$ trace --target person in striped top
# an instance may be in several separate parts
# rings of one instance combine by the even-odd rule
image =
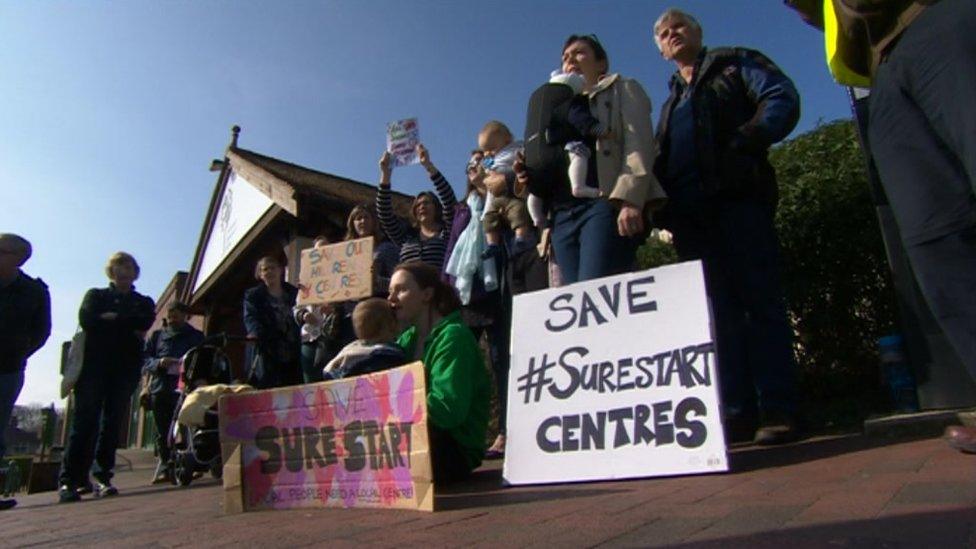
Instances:
[[[450,228],[452,224],[456,197],[452,187],[431,161],[427,150],[422,144],[417,146],[417,153],[421,164],[428,173],[437,194],[425,191],[418,194],[411,207],[411,229],[405,229],[397,220],[393,212],[391,200],[391,154],[385,151],[379,162],[381,176],[376,198],[376,210],[382,229],[393,243],[400,246],[399,262],[404,263],[408,261],[419,260],[442,270],[444,263]]]

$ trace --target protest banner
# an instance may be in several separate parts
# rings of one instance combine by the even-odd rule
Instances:
[[[411,118],[389,123],[387,127],[387,150],[392,156],[392,166],[396,167],[417,164],[419,160],[415,149],[420,142],[417,118]]]
[[[219,402],[220,439],[224,466],[223,483],[225,512],[316,507],[358,507],[433,510],[433,484],[427,430],[425,377],[422,363],[416,363],[374,374],[327,382],[223,396]]]
[[[701,262],[689,262],[515,296],[504,477],[510,485],[628,478],[725,471],[728,467],[719,405],[716,357]]]
[[[299,291],[297,305],[320,304],[359,299],[372,296],[373,237],[368,237],[319,247],[302,250],[299,273]]]

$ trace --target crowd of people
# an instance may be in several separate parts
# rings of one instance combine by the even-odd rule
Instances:
[[[654,43],[676,69],[654,130],[650,100],[639,82],[611,71],[609,54],[594,35],[572,35],[563,43],[552,94],[540,94],[539,110],[555,95],[567,100],[547,118],[553,124],[519,142],[502,122],[488,121],[473,138],[477,146],[467,161],[465,194],[461,200],[422,144],[415,151],[434,188],[416,195],[407,227],[392,213],[392,157],[383,153],[375,204],[357,205],[348,216],[346,240],[373,237],[373,297],[356,302],[296,307],[297,288],[284,281],[284,263],[276,254],[260,258],[254,270],[258,284],[243,294],[243,324],[256,349],[244,382],[261,389],[348,377],[421,359],[428,374],[428,414],[435,483],[463,479],[485,459],[504,455],[512,295],[627,272],[636,268],[636,251],[653,227],[669,231],[681,260],[701,260],[714,317],[724,425],[729,442],[785,443],[798,437],[797,374],[780,276],[777,236],[773,221],[777,199],[776,176],[766,154],[770,146],[788,136],[799,120],[800,96],[790,78],[764,53],[741,47],[705,48],[699,21],[679,9],[667,9],[653,24]],[[923,291],[948,336],[975,378],[976,210],[974,203],[976,117],[957,98],[974,83],[976,41],[960,29],[976,23],[976,7],[968,1],[890,2],[875,12],[855,0],[786,0],[814,25],[832,25],[853,68],[873,81],[871,147]],[[167,311],[168,325],[141,344],[154,317],[153,301],[133,290],[140,269],[132,256],[119,252],[107,263],[108,287],[86,293],[79,316],[87,337],[84,370],[75,387],[74,418],[62,468],[60,500],[75,502],[86,488],[101,497],[117,493],[111,482],[119,415],[142,370],[152,375],[152,404],[160,432],[172,416],[175,359],[203,338],[186,320],[189,309],[177,303]],[[0,356],[0,421],[6,418],[23,381],[23,361],[45,341],[50,325],[46,288],[18,270],[30,255],[30,245],[18,237],[0,234],[0,282],[5,314],[32,315],[34,331],[11,342],[18,353]],[[493,389],[499,401],[499,434],[490,446],[486,440]],[[959,448],[976,452],[976,431],[958,429],[950,437]],[[939,71],[927,71],[931,45],[937,40],[947,43]],[[484,338],[495,383],[493,388],[479,343]],[[157,441],[160,460],[170,459],[165,440]],[[315,246],[331,243],[322,235]]]

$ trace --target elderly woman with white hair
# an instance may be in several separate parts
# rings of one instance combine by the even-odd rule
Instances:
[[[85,294],[79,313],[79,323],[86,336],[82,370],[74,388],[74,406],[70,432],[61,467],[59,486],[59,502],[64,503],[80,500],[79,488],[87,487],[89,468],[95,478],[94,495],[101,498],[116,495],[119,491],[111,484],[121,421],[140,376],[142,361],[143,338],[155,319],[155,306],[152,299],[135,291],[134,282],[139,276],[140,268],[134,257],[126,252],[117,252],[110,257],[105,270],[110,282],[107,288],[92,288]]]

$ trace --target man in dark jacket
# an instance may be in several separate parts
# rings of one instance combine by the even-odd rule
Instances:
[[[970,98],[976,86],[976,3],[971,0],[831,0],[833,19],[824,21],[825,0],[787,0],[787,4],[800,12],[808,22],[821,28],[831,24],[838,32],[827,34],[835,40],[836,59],[830,61],[831,70],[839,81],[845,81],[836,64],[866,78],[871,87],[867,140],[909,259],[927,304],[970,375],[976,380],[976,114]],[[945,434],[951,445],[963,451],[976,453],[976,427],[950,427]]]
[[[742,48],[703,48],[701,27],[691,15],[670,8],[656,21],[653,34],[664,58],[675,62],[678,70],[670,81],[670,96],[662,108],[657,134],[660,150],[654,169],[670,200],[658,217],[659,225],[672,232],[678,255],[684,260],[703,260],[707,290],[713,306],[727,435],[733,442],[754,437],[757,443],[776,444],[795,438],[795,363],[780,279],[778,242],[773,220],[777,191],[775,175],[766,155],[771,144],[784,138],[794,128],[799,116],[799,98],[793,83],[764,54]]]
[[[43,345],[49,336],[51,329],[50,299],[47,287],[40,279],[33,279],[21,271],[20,267],[30,258],[32,251],[30,243],[16,234],[0,234],[0,460],[4,458],[6,449],[3,435],[24,382],[24,375],[27,359]],[[17,504],[13,499],[0,500],[0,510],[7,509]]]
[[[204,338],[203,333],[187,323],[189,308],[182,302],[173,302],[167,307],[166,325],[161,329],[154,331],[146,342],[143,372],[150,375],[149,391],[156,430],[155,444],[159,461],[159,465],[153,479],[153,483],[167,482],[171,480],[170,453],[168,442],[168,431],[174,415],[177,398],[177,384],[180,365],[180,358],[193,348],[201,344]]]

